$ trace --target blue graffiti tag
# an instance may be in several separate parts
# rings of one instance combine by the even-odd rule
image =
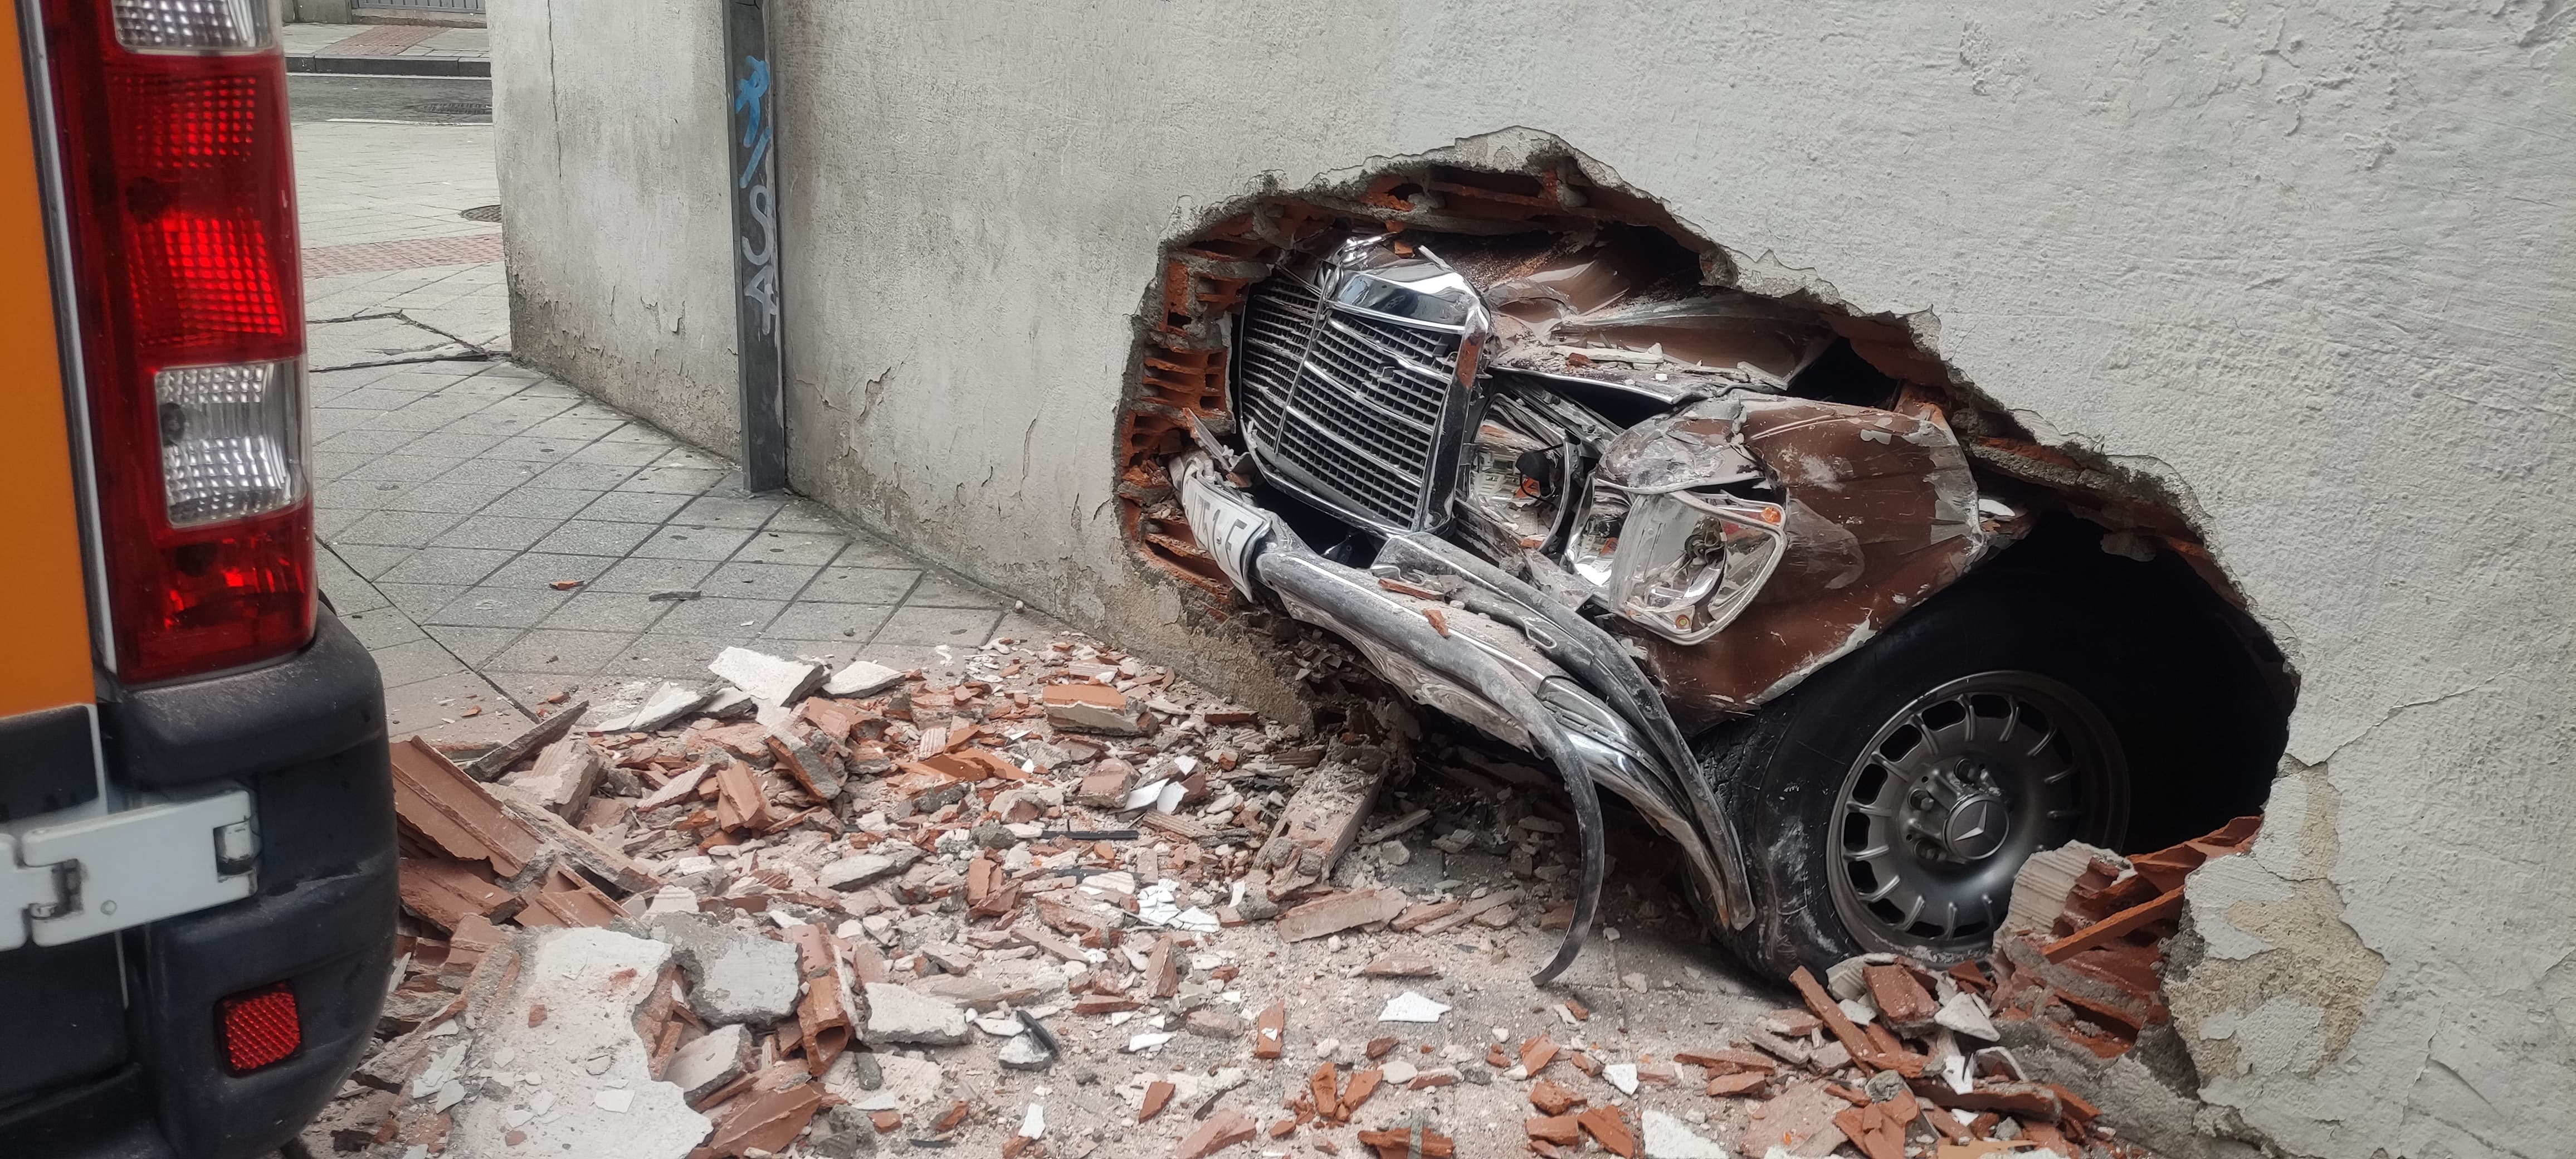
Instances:
[[[741,144],[753,150],[738,180],[738,186],[748,186],[770,146],[771,128],[763,114],[770,83],[768,66],[764,58],[746,56],[745,61],[748,72],[738,83],[733,108],[734,112],[746,114]]]

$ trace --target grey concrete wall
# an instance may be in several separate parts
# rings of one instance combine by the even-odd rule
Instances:
[[[2353,0],[2052,6],[1402,0],[796,3],[779,15],[786,303],[796,486],[967,573],[1221,679],[1240,656],[1192,650],[1170,590],[1132,565],[1112,526],[1113,418],[1158,245],[1234,197],[1521,126],[1562,137],[1781,284],[1823,284],[1864,311],[1930,310],[1941,355],[2040,431],[2167,479],[2306,679],[2280,793],[2258,848],[2194,879],[2192,920],[2208,950],[2173,996],[2208,1104],[2174,1112],[2305,1156],[2576,1154],[2576,648],[2576,440],[2566,376],[2576,338],[2573,10],[2551,0],[2403,7]],[[581,385],[721,447],[731,382],[723,246],[712,6],[605,0],[495,0],[518,344]],[[1512,133],[1466,148],[1509,152]]]
[[[727,77],[716,5],[692,0],[500,0],[487,6],[496,61],[493,98],[507,265],[516,357],[645,415],[684,439],[731,454],[736,439],[729,185],[724,170]]]

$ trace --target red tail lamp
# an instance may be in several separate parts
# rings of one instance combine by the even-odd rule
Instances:
[[[301,1035],[297,1004],[290,985],[279,983],[220,998],[216,1007],[218,1028],[229,1072],[236,1075],[253,1072],[293,1056],[301,1046]]]
[[[312,514],[306,476],[303,314],[283,59],[264,0],[42,0],[61,150],[66,224],[98,485],[98,530],[114,668],[127,685],[185,678],[272,660],[303,648],[315,627]]]

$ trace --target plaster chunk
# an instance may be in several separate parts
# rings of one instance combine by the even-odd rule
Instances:
[[[720,926],[694,915],[658,916],[652,927],[654,939],[670,943],[673,955],[691,977],[690,1005],[702,1018],[712,1023],[746,1023],[762,1028],[791,1016],[800,990],[795,951],[786,943]]]
[[[874,1044],[900,1044],[951,1045],[964,1042],[969,1035],[965,1009],[946,1000],[886,982],[865,984],[865,997],[868,1010],[865,1039]]]
[[[504,1013],[476,1039],[466,1070],[493,1070],[506,1058],[509,1070],[546,1076],[553,1104],[546,1114],[514,1116],[539,1089],[475,1084],[455,1103],[445,1155],[461,1159],[577,1154],[605,1159],[682,1159],[706,1136],[711,1121],[688,1108],[680,1086],[651,1078],[648,1047],[635,1035],[635,1009],[649,997],[672,950],[660,943],[603,928],[566,928],[529,937],[515,991],[496,1007]],[[527,1026],[526,1010],[543,1005],[548,1013],[539,1026]],[[525,1136],[516,1147],[504,1140],[513,1130]]]

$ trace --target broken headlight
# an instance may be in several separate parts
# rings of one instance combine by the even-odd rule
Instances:
[[[1676,491],[1632,495],[1596,478],[1590,502],[1567,550],[1567,563],[1612,611],[1673,641],[1688,644],[1708,639],[1741,613],[1777,565],[1785,549],[1783,507],[1722,492]]]

